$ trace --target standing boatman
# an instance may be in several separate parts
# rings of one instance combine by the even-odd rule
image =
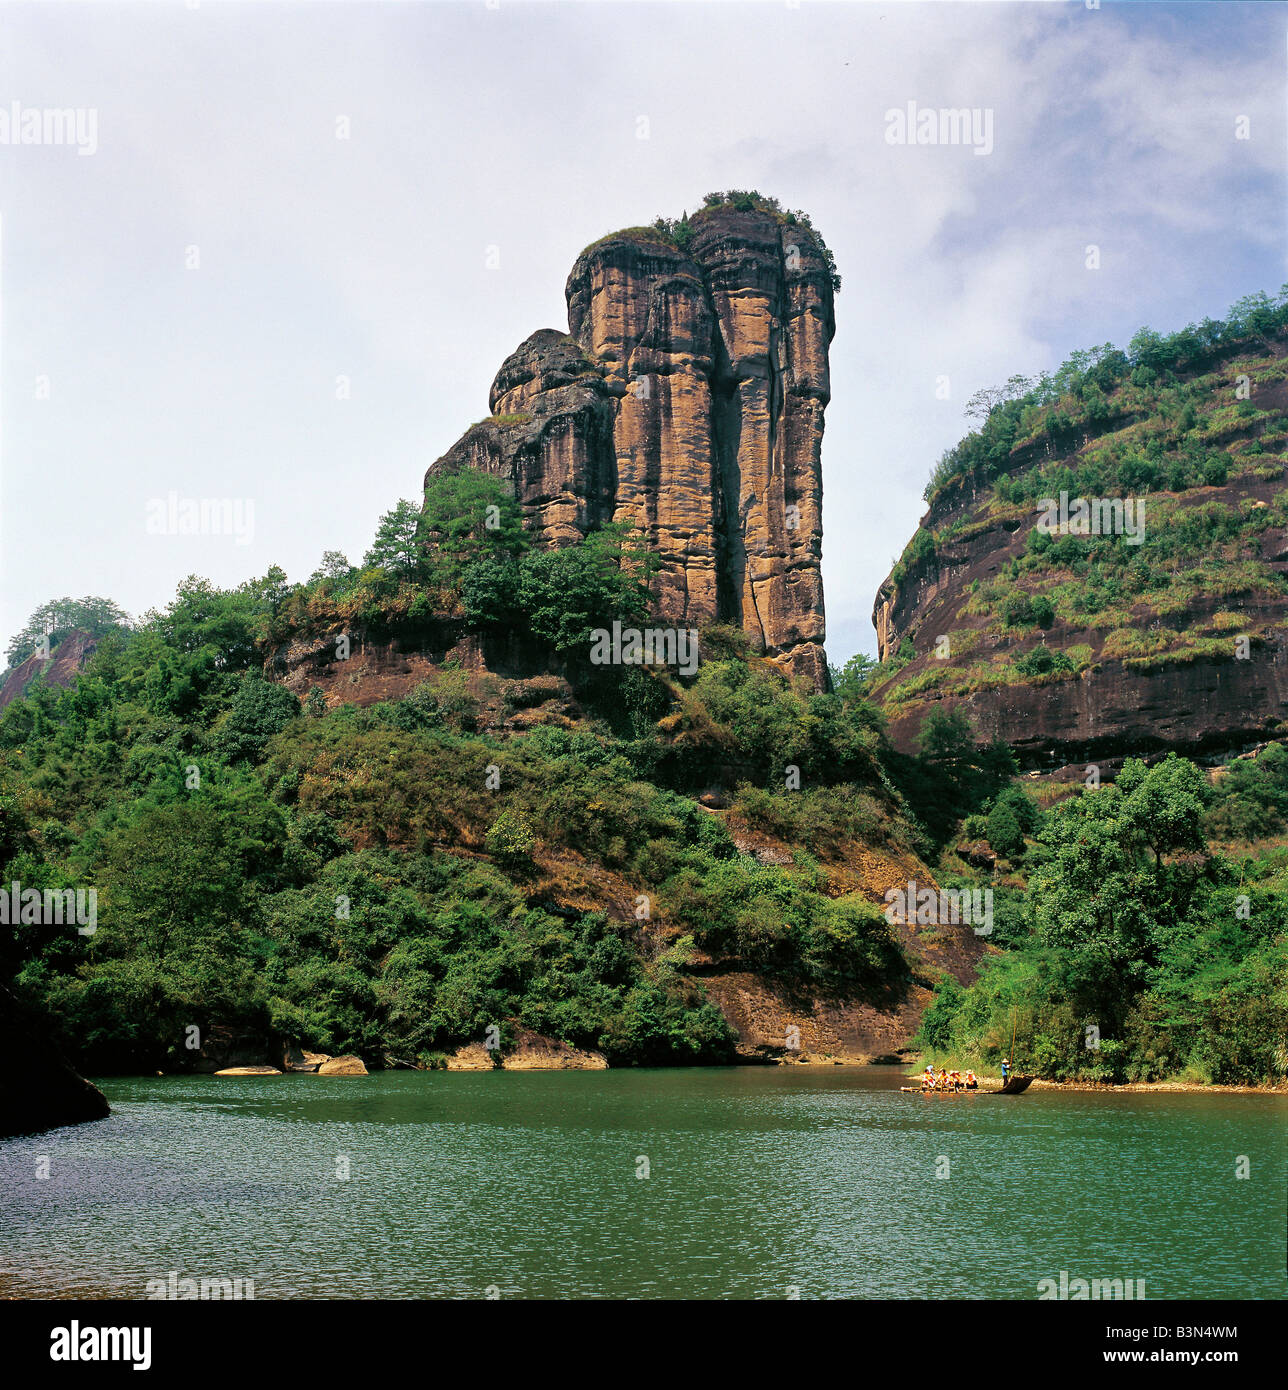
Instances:
[[[1006,1086],[1009,1076],[1009,1059],[1003,1058],[1001,1064],[1001,1073],[1003,1085]]]

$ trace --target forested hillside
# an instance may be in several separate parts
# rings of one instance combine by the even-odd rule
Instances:
[[[882,664],[870,686],[900,746],[910,746],[929,708],[960,707],[983,732],[1012,744],[1025,766],[1041,768],[1164,752],[1229,756],[1276,735],[1288,698],[1281,625],[1288,610],[1288,293],[1240,300],[1223,321],[1205,320],[1166,337],[1143,329],[1123,351],[1109,344],[1072,355],[1057,372],[1032,380],[1020,376],[971,400],[980,425],[940,460],[927,487],[928,511],[878,594],[875,611]]]
[[[925,994],[933,973],[884,917],[884,886],[918,872],[929,839],[884,761],[892,756],[872,708],[790,681],[728,628],[703,633],[703,663],[691,679],[654,667],[603,669],[585,658],[591,627],[644,612],[646,556],[616,527],[558,551],[532,551],[497,480],[476,474],[441,479],[421,516],[393,508],[361,568],[332,555],[308,582],[291,586],[280,570],[228,592],[192,578],[166,608],[105,636],[68,689],[39,685],[0,715],[3,879],[31,887],[96,887],[97,931],[23,922],[7,929],[6,974],[52,1017],[66,1051],[88,1070],[186,1067],[188,1025],[364,1056],[370,1064],[430,1065],[496,1026],[504,1042],[522,1028],[602,1052],[612,1064],[731,1060],[739,1040],[703,988],[726,970],[746,971],[804,1016],[822,999],[881,1011]],[[456,646],[401,698],[372,700],[367,687],[327,678],[350,668],[335,635],[411,649],[435,636]],[[495,675],[473,657],[519,628],[535,663],[522,677]],[[318,683],[300,698],[284,683],[284,649],[313,644]],[[507,520],[487,527],[489,506]]]

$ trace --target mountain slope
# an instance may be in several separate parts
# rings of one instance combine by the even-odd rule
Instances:
[[[1288,661],[1281,628],[1288,609],[1288,493],[1284,458],[1288,437],[1288,310],[1265,297],[1236,306],[1229,320],[1161,339],[1142,332],[1126,354],[1107,347],[1077,356],[1058,374],[1001,403],[995,401],[983,427],[946,456],[928,490],[929,510],[876,599],[873,616],[882,664],[870,689],[889,717],[895,743],[909,748],[929,710],[963,708],[983,737],[1001,737],[1030,766],[1047,767],[1172,749],[1206,757],[1246,748],[1276,733],[1288,712]],[[1119,528],[1112,534],[1092,534],[1097,521]]]

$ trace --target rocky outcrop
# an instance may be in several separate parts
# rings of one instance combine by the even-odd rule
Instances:
[[[445,668],[466,672],[471,700],[476,702],[477,727],[519,729],[533,722],[574,716],[579,712],[569,683],[559,675],[540,669],[549,652],[523,635],[512,631],[483,634],[467,631],[463,623],[439,622],[380,641],[354,630],[350,655],[342,661],[336,657],[336,632],[295,637],[274,650],[264,669],[304,701],[316,690],[330,707],[349,704],[363,706],[403,699],[422,686],[432,693]]]
[[[0,1073],[0,1138],[43,1131],[53,1128],[106,1118],[110,1108],[101,1091],[81,1077],[59,1056],[39,1020],[24,1009],[10,990],[0,985],[0,1049],[6,1061]]]
[[[320,1064],[316,1074],[323,1076],[364,1076],[368,1074],[367,1068],[361,1059],[354,1055],[344,1055],[330,1058]]]
[[[1228,362],[1182,377],[1194,423],[1186,440],[1223,463],[1212,481],[1169,487],[1166,468],[1181,459],[1182,424],[1162,411],[1121,414],[1112,395],[1100,419],[1058,436],[1038,430],[998,466],[998,480],[1008,486],[1039,468],[1058,480],[1056,469],[1094,468],[1099,460],[1120,461],[1148,445],[1158,450],[1163,485],[1126,486],[1104,462],[1106,498],[1140,493],[1145,540],[1127,554],[1152,576],[1139,585],[1126,566],[1099,569],[1078,554],[1035,560],[1032,545],[1042,506],[1010,498],[999,483],[968,474],[952,478],[936,492],[913,542],[878,592],[872,613],[880,657],[889,669],[872,686],[896,745],[910,751],[930,710],[961,709],[982,740],[999,738],[1013,747],[1023,766],[1045,772],[1076,767],[1079,781],[1088,762],[1108,775],[1128,756],[1147,757],[1173,751],[1202,759],[1220,759],[1288,731],[1288,588],[1288,518],[1284,434],[1288,412],[1288,336],[1254,342]],[[1050,605],[1043,620],[1008,618],[1006,606],[1028,598]],[[1246,416],[1230,404],[1242,373],[1251,384]],[[1034,655],[1064,659],[1044,672]],[[1072,598],[1098,588],[1098,605]]]
[[[826,682],[824,606],[821,577],[823,413],[829,399],[828,348],[834,332],[832,275],[822,243],[809,228],[780,213],[717,206],[692,217],[682,246],[668,233],[638,228],[608,236],[581,253],[566,283],[569,333],[543,329],[525,340],[500,368],[489,394],[491,417],[473,426],[429,471],[479,468],[508,480],[540,545],[563,545],[607,521],[631,522],[645,534],[661,560],[654,584],[658,615],[669,623],[695,627],[726,620],[742,626],[756,650],[821,686]]]
[[[705,992],[738,1035],[737,1060],[744,1064],[861,1064],[898,1061],[909,1048],[932,996],[930,984],[946,973],[965,985],[973,980],[988,947],[970,928],[924,928],[897,920],[891,927],[914,973],[903,989],[892,989],[887,998],[839,999],[804,997],[785,990],[764,977],[717,962],[698,970]]]
[[[269,1033],[236,1027],[220,1022],[211,1022],[201,1029],[200,1046],[192,1060],[192,1071],[204,1074],[229,1074],[236,1069],[249,1068],[255,1069],[276,1068],[280,1060],[281,1047]]]
[[[571,1044],[520,1027],[516,1032],[515,1045],[502,1053],[501,1065],[504,1070],[604,1070],[608,1065],[604,1055],[594,1050],[577,1048]]]
[[[330,1059],[327,1054],[308,1051],[289,1043],[283,1046],[282,1071],[296,1073],[315,1073]]]
[[[445,1067],[447,1071],[536,1070],[600,1070],[608,1068],[607,1059],[597,1051],[581,1049],[570,1044],[523,1028],[516,1028],[514,1043],[502,1050],[488,1049],[481,1041],[463,1045],[447,1056]]]
[[[0,709],[29,693],[35,687],[40,685],[63,688],[71,684],[96,649],[99,642],[86,630],[77,630],[70,633],[53,648],[49,659],[34,654],[9,671],[0,685]]]

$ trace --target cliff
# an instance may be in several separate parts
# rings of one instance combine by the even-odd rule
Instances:
[[[1284,479],[1288,424],[1288,336],[1280,322],[1174,361],[1155,347],[1152,361],[1098,349],[1100,363],[994,410],[986,427],[951,455],[916,534],[876,597],[873,616],[882,664],[871,691],[886,711],[895,743],[910,749],[929,710],[962,708],[983,737],[1009,742],[1027,766],[1041,768],[1165,752],[1221,757],[1281,732],[1288,709],[1288,657],[1282,629],[1288,610],[1288,496]],[[1137,533],[1095,534],[1096,520],[1079,519],[1077,499],[1139,506]],[[1053,525],[1045,503],[1064,492],[1069,504]]]
[[[826,683],[824,604],[820,568],[822,533],[821,444],[829,392],[828,347],[834,334],[833,277],[824,243],[807,225],[773,208],[717,205],[684,220],[678,232],[639,227],[604,237],[579,255],[567,281],[568,333],[547,329],[531,334],[501,366],[489,392],[490,417],[471,428],[429,471],[480,468],[510,481],[540,545],[563,545],[606,521],[631,522],[646,535],[661,561],[654,585],[658,615],[669,624],[697,627],[723,620],[741,625],[756,651],[821,687]]]
[[[0,685],[0,710],[16,699],[33,692],[38,685],[62,688],[69,686],[97,647],[97,640],[86,630],[77,630],[72,632],[54,647],[48,660],[34,654],[8,671]]]

